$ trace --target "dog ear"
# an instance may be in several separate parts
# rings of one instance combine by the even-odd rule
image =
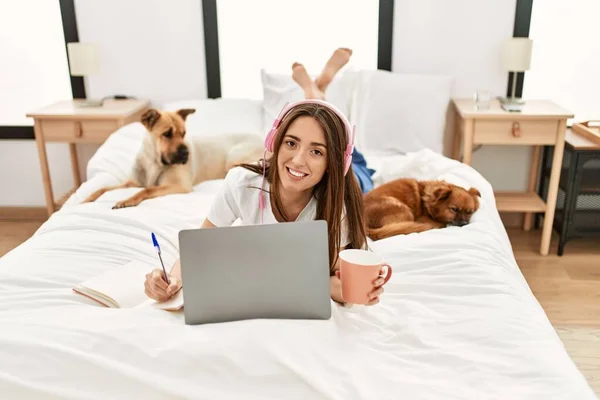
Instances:
[[[196,110],[194,109],[179,109],[177,112],[177,114],[181,116],[181,118],[185,121],[188,115],[191,114],[195,113]]]
[[[450,196],[452,192],[452,188],[448,186],[444,186],[437,188],[434,192],[434,197],[436,200],[436,202],[443,202],[447,200]]]
[[[141,122],[147,129],[151,129],[156,123],[160,118],[160,113],[155,109],[151,109],[142,114],[141,118]]]
[[[481,196],[480,192],[476,189],[475,188],[471,188],[468,190],[468,194],[469,193],[473,196],[477,197],[481,197]]]

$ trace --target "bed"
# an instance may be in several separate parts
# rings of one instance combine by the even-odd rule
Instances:
[[[475,170],[427,149],[395,155],[366,155],[379,183],[405,175],[421,179],[445,179],[460,185],[477,187],[482,194],[481,207],[469,225],[369,242],[373,251],[380,252],[395,270],[379,306],[343,308],[332,302],[332,319],[324,321],[254,320],[186,327],[182,313],[150,309],[107,309],[71,290],[75,284],[135,259],[158,265],[149,234],[155,231],[161,244],[165,264],[171,265],[178,255],[177,233],[182,229],[199,227],[221,182],[217,180],[200,183],[191,194],[167,196],[146,201],[134,208],[111,210],[113,204],[137,189],[123,189],[107,193],[94,203],[79,204],[93,190],[125,178],[144,133],[141,124],[133,123],[118,130],[99,150],[88,164],[88,178],[69,199],[30,239],[0,259],[0,391],[2,398],[143,399],[185,398],[208,399],[551,399],[595,399],[593,392],[569,356],[519,270],[498,214],[490,184]],[[230,118],[228,123],[263,131],[260,103],[232,101],[239,118]],[[234,109],[220,109],[217,102],[203,102],[196,117],[227,115]],[[224,128],[208,123],[195,126],[195,134],[209,134]],[[170,108],[195,105],[188,102],[170,104]]]

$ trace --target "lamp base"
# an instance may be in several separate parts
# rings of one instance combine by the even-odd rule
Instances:
[[[526,102],[519,98],[498,97],[502,110],[503,109],[510,112],[520,112],[522,111],[525,104],[525,103]]]
[[[83,108],[98,107],[102,107],[103,103],[103,100],[98,100],[82,99],[75,102],[76,107]]]

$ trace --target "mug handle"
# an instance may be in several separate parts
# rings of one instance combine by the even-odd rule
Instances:
[[[385,263],[383,265],[382,263],[382,268],[387,266],[387,270],[384,281],[382,285],[382,286],[386,284],[388,282],[392,275],[392,268],[389,264]],[[380,277],[382,277],[381,274]]]

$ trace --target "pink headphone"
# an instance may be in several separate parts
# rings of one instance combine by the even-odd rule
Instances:
[[[287,113],[296,106],[302,104],[318,104],[326,107],[332,111],[340,118],[344,125],[348,144],[344,154],[344,177],[348,172],[352,162],[352,155],[354,148],[354,139],[355,133],[348,120],[344,114],[332,104],[323,100],[313,99],[305,99],[290,104],[286,103],[279,115],[275,120],[265,139],[265,150],[274,153],[274,145],[280,123]],[[259,207],[261,211],[261,224],[262,222],[262,213],[264,212],[265,204],[264,194],[265,172],[265,164],[263,161],[263,175],[262,192],[259,198]]]

